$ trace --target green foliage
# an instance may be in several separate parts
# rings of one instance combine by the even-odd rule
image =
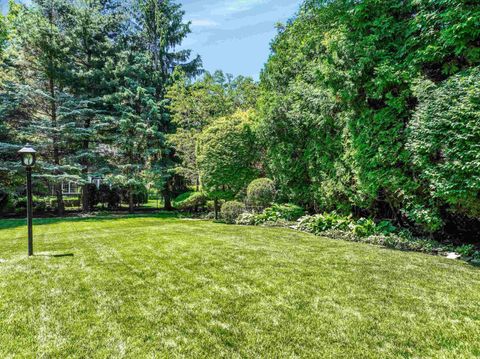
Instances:
[[[99,201],[88,189],[88,177],[95,174],[110,181],[133,210],[134,204],[146,200],[137,189],[150,185],[162,191],[166,208],[174,197],[185,191],[188,184],[202,188],[218,209],[219,200],[245,199],[255,207],[268,207],[275,200],[300,205],[312,212],[360,213],[376,221],[393,217],[396,223],[407,223],[421,233],[441,231],[456,216],[480,218],[480,93],[477,86],[480,79],[480,8],[475,1],[429,0],[377,0],[345,1],[305,0],[295,18],[281,26],[272,44],[272,53],[261,74],[260,85],[250,78],[234,77],[219,71],[200,75],[200,58],[190,58],[190,51],[179,48],[190,30],[180,5],[172,0],[134,0],[126,7],[119,1],[85,0],[35,0],[25,6],[10,1],[8,14],[0,17],[0,188],[12,195],[23,182],[15,155],[20,143],[30,141],[40,149],[37,172],[43,185],[54,184],[59,214],[65,205],[60,185],[63,180],[72,180],[83,187],[83,210],[91,210]],[[350,224],[359,235],[368,236],[373,230],[391,234],[393,228],[367,221]],[[247,191],[248,183],[261,175],[272,179],[273,183]],[[317,218],[317,229],[335,228],[337,221],[327,215]],[[106,192],[101,201],[113,209],[119,199]],[[288,215],[269,208],[265,218]]]
[[[252,205],[256,207],[264,208],[272,204],[275,198],[275,184],[271,179],[265,178],[254,179],[248,186],[247,189],[247,202]]]
[[[37,214],[42,214],[48,212],[52,212],[56,205],[55,201],[53,201],[49,198],[39,197],[34,196],[32,200],[33,208],[33,212]],[[10,208],[7,208],[8,212],[13,213],[20,215],[26,215],[27,205],[27,197],[23,196],[12,198]],[[77,201],[73,200],[68,202],[68,207],[72,207],[76,204],[78,204],[78,198]]]
[[[272,53],[261,75],[260,122],[259,131],[266,152],[265,161],[268,173],[278,186],[280,199],[301,204],[311,210],[350,213],[353,208],[360,209],[376,218],[401,218],[405,215],[425,231],[438,231],[444,224],[439,210],[446,203],[451,211],[478,216],[478,179],[475,172],[478,150],[473,147],[477,141],[474,123],[478,122],[478,95],[473,88],[478,79],[478,70],[470,70],[448,80],[457,73],[480,65],[479,28],[480,8],[471,2],[433,1],[408,0],[400,3],[396,0],[334,1],[306,0],[297,17],[282,28],[272,44]],[[452,160],[426,165],[439,154],[422,152],[422,146],[435,148],[444,134],[450,140],[443,143],[451,149]],[[418,80],[426,78],[437,83],[427,87],[424,97],[416,89]]]
[[[375,232],[377,233],[386,235],[394,233],[397,231],[397,227],[393,225],[390,221],[386,220],[385,220],[378,222],[375,227]]]
[[[437,231],[443,227],[443,222],[438,209],[430,207],[427,201],[427,205],[419,204],[409,205],[407,209],[404,210],[404,212],[408,218],[416,224],[420,226],[424,230],[428,232],[433,232]]]
[[[455,251],[463,257],[470,257],[474,255],[476,251],[475,250],[475,246],[471,245],[463,245],[458,247],[457,248],[456,246]]]
[[[73,208],[78,209],[81,205],[80,199],[78,198],[65,198],[64,200],[64,204],[66,208]],[[51,206],[54,208],[56,207],[56,200],[51,200],[53,201],[50,201]],[[48,199],[47,202],[48,204]]]
[[[259,223],[267,222],[288,221],[295,221],[304,215],[305,211],[300,207],[296,205],[292,204],[275,204],[271,207],[264,209],[263,213],[256,215],[256,222]]]
[[[245,210],[245,206],[242,202],[234,201],[227,201],[222,205],[221,210],[221,215],[225,222],[230,223],[235,223],[239,217]]]
[[[413,236],[411,232],[404,230],[400,231],[388,221],[383,221],[376,223],[372,219],[361,218],[355,221],[350,217],[341,216],[335,213],[326,213],[312,216],[305,216],[299,219],[295,228],[298,230],[337,239],[373,244],[401,250],[406,250],[422,252],[434,254],[444,254],[448,252],[453,252],[457,253],[467,260],[475,260],[479,252],[475,251],[475,246],[471,245],[456,246],[449,244],[444,244],[432,239]],[[249,218],[241,219],[246,222]]]
[[[213,201],[226,201],[234,199],[234,197],[231,191],[223,191],[219,190],[217,191],[209,191],[207,194],[208,199],[212,200]]]
[[[361,218],[352,226],[352,230],[353,234],[359,237],[367,237],[372,235],[375,234],[376,230],[376,225],[374,221],[370,219]]]
[[[392,235],[377,234],[361,236],[346,232],[330,231],[323,234],[333,238],[377,245],[399,250],[420,252],[432,254],[444,254],[448,252],[456,252],[459,247],[455,247],[451,245],[446,245],[434,240],[427,238],[415,237],[408,233],[390,234]]]
[[[107,184],[102,183],[99,187],[96,200],[101,204],[109,209],[117,209],[120,205],[121,200],[119,188],[111,186]]]
[[[116,1],[82,0],[74,2],[66,0],[37,0],[26,6],[11,4],[7,18],[8,36],[0,70],[1,97],[0,102],[1,131],[9,135],[0,140],[9,144],[32,142],[39,151],[38,169],[43,181],[55,185],[59,213],[63,212],[64,202],[60,185],[63,180],[73,180],[84,187],[83,209],[87,211],[94,207],[88,192],[88,177],[94,174],[110,179],[127,191],[131,210],[135,204],[144,201],[135,189],[150,182],[163,191],[166,205],[182,186],[182,181],[173,170],[177,160],[166,136],[175,131],[167,106],[166,92],[173,79],[173,70],[178,67],[187,77],[197,75],[200,64],[200,58],[190,59],[190,51],[178,48],[189,31],[189,24],[183,21],[183,12],[180,5],[170,1],[135,0],[127,7]],[[3,38],[4,20],[2,16],[0,26],[0,45],[4,44]],[[14,181],[2,171],[0,181]]]
[[[331,229],[340,230],[348,230],[352,222],[351,218],[342,216],[334,212],[330,213],[319,214],[312,216],[305,216],[299,219],[297,227],[300,230],[318,234]]]
[[[173,76],[174,80],[168,91],[166,96],[170,101],[168,108],[172,113],[172,121],[176,127],[176,132],[168,137],[175,148],[176,154],[181,160],[175,170],[189,180],[192,185],[198,185],[200,175],[197,160],[196,148],[199,134],[209,125],[215,122],[218,118],[232,115],[238,110],[248,110],[254,106],[257,96],[257,86],[251,78],[245,78],[241,76],[234,78],[230,75],[226,75],[220,70],[212,74],[208,72],[194,82],[181,70],[177,68]]]
[[[391,222],[386,220],[375,223],[372,219],[362,218],[355,220],[350,216],[348,217],[340,215],[335,212],[325,213],[312,216],[305,216],[300,218],[297,224],[297,229],[317,234],[332,230],[349,232],[358,237],[366,237],[374,235],[389,235],[394,233],[398,230]]]
[[[203,131],[199,139],[199,143],[197,147],[197,160],[200,171],[202,187],[209,193],[219,191],[225,192],[233,196],[247,186],[257,173],[255,166],[258,157],[256,140],[253,128],[252,112],[237,112],[232,116],[219,119],[214,123]]]
[[[420,103],[409,128],[410,132],[409,148],[413,155],[413,161],[430,196],[437,200],[436,204],[448,203],[457,211],[465,213],[473,217],[480,217],[480,86],[480,66],[468,71],[462,72],[437,85],[430,83],[421,83],[418,87]]]
[[[8,35],[8,28],[7,21],[4,15],[0,14],[0,56],[2,56],[7,41]]]
[[[173,203],[174,207],[181,210],[192,211],[197,211],[205,207],[207,203],[207,196],[202,192],[186,192],[176,197]]]
[[[241,214],[240,214],[236,221],[236,224],[239,225],[257,225],[257,215],[253,213],[249,212],[245,212]]]

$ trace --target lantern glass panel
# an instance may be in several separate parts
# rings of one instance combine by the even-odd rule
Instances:
[[[24,165],[29,166],[31,166],[33,163],[33,154],[29,153],[27,153],[23,155],[24,163]]]

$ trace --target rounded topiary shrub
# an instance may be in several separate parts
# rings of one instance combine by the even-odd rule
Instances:
[[[255,180],[250,183],[247,189],[247,200],[250,205],[257,207],[264,208],[269,206],[273,203],[275,196],[275,186],[273,181],[267,178],[261,178]]]
[[[236,201],[228,201],[223,204],[221,208],[221,215],[225,222],[230,223],[235,223],[238,218],[246,209],[244,204],[240,202]]]

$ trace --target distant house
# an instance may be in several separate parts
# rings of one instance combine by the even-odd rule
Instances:
[[[81,185],[80,187],[77,183],[69,181],[68,182],[64,181],[63,183],[62,181],[62,194],[66,196],[71,196],[78,195],[81,191]]]
[[[71,181],[63,181],[62,184],[62,194],[65,196],[76,196],[80,194],[81,192],[81,185],[75,182]],[[88,181],[93,184],[97,187],[97,190],[99,188],[103,180],[101,177],[95,176],[88,176]],[[55,195],[55,190],[54,186],[50,186],[52,195]]]
[[[103,181],[103,179],[102,177],[94,176],[89,176],[88,178],[89,182],[96,185],[97,189],[99,188]]]

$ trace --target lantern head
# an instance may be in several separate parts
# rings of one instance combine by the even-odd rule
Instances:
[[[20,154],[22,163],[24,167],[30,167],[34,165],[36,161],[36,151],[28,144],[20,150],[17,152]]]

